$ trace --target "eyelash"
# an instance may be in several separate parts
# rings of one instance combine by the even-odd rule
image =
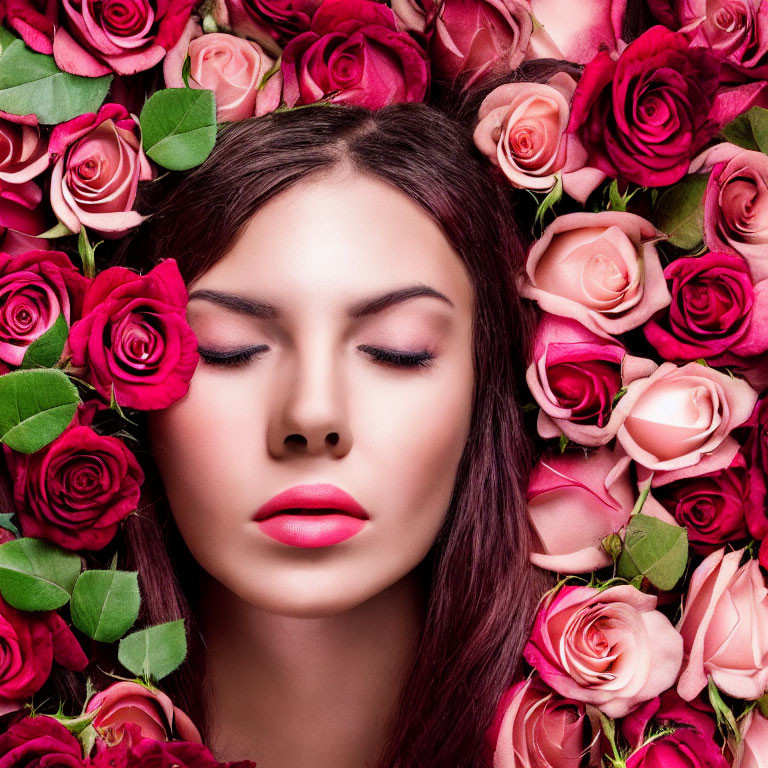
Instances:
[[[434,355],[426,349],[415,353],[406,353],[378,348],[365,345],[361,345],[357,348],[371,355],[375,360],[403,368],[428,367],[434,365]],[[199,348],[200,357],[207,365],[233,367],[244,365],[255,355],[268,350],[267,346],[262,345],[257,347],[249,348],[232,353],[224,354]]]

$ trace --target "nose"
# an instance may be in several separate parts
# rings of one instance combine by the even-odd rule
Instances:
[[[279,372],[279,379],[276,385],[274,405],[270,420],[267,439],[270,454],[275,458],[306,455],[339,458],[346,454],[351,446],[351,435],[346,412],[346,388],[340,362],[334,358],[330,345],[316,338],[294,353],[284,369]]]

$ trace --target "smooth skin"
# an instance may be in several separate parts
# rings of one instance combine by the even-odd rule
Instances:
[[[414,659],[415,641],[424,616],[425,600],[413,570],[429,552],[445,519],[470,427],[474,386],[473,345],[474,290],[464,264],[430,215],[397,187],[344,166],[294,185],[254,214],[230,252],[189,286],[188,318],[203,354],[185,398],[150,418],[150,438],[175,521],[189,549],[207,574],[200,611],[213,697],[213,732],[209,745],[219,760],[253,759],[263,768],[358,768],[375,765],[406,674]],[[293,485],[330,482],[353,496],[370,516],[361,532],[335,545],[311,549],[292,547],[269,538],[251,519],[257,509],[271,497]],[[426,365],[402,365],[375,359],[380,348],[412,356],[427,353]],[[406,287],[429,295],[413,295],[377,308],[370,300]],[[240,352],[238,364],[226,365],[211,358]]]

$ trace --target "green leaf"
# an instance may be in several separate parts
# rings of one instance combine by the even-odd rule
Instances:
[[[760,107],[752,107],[747,114],[755,141],[759,150],[765,154],[768,154],[768,110]]]
[[[181,73],[182,77],[185,87],[189,88],[189,78],[191,71],[191,58],[188,54],[184,60]]]
[[[19,530],[17,527],[11,520],[14,514],[10,512],[4,512],[0,514],[0,528],[7,530],[14,534],[16,536],[22,536]]]
[[[51,610],[59,608],[68,602],[81,569],[81,558],[75,553],[66,551],[46,541],[29,537],[23,537],[0,545],[0,592],[8,603],[20,610],[29,611]]]
[[[20,365],[20,369],[48,368],[54,365],[60,359],[69,331],[66,320],[61,313],[52,326],[32,343],[27,349]]]
[[[569,438],[564,435],[560,435],[559,442],[559,450],[562,455],[564,453],[569,443]]]
[[[748,114],[742,114],[723,128],[721,132],[724,138],[731,143],[746,149],[755,151],[759,149],[754,137],[750,120]]]
[[[42,448],[58,437],[71,422],[80,401],[76,387],[62,371],[55,369],[15,370],[0,377],[0,440],[14,450],[23,453],[32,453]]]
[[[0,27],[0,53],[8,47],[14,42],[19,39],[13,35],[10,31],[1,26]]]
[[[561,174],[556,174],[556,182],[553,188],[540,204],[537,210],[534,221],[534,226],[541,224],[543,227],[543,220],[546,213],[556,204],[561,200],[563,193],[563,184]]]
[[[78,251],[82,262],[84,275],[89,278],[94,278],[96,273],[95,262],[95,249],[91,244],[89,240],[86,228],[82,225],[78,239]]]
[[[0,60],[0,110],[17,115],[36,114],[39,122],[45,125],[54,125],[71,119],[83,113],[96,112],[103,102],[112,79],[112,75],[95,78],[75,75],[64,72],[58,68],[52,56],[34,52],[19,39],[4,48]]]
[[[632,517],[626,531],[623,551],[618,562],[618,575],[626,580],[631,581],[644,577],[660,590],[670,591],[684,574],[687,563],[688,547],[686,528],[664,522],[656,518],[639,513]]]
[[[216,135],[216,106],[213,91],[205,89],[171,88],[157,91],[145,103],[140,116],[143,146],[147,155],[158,164],[171,170],[185,170],[198,165],[207,158],[214,146]]]
[[[667,235],[670,243],[682,249],[689,250],[695,248],[703,239],[704,206],[703,200],[709,177],[705,174],[693,174],[686,177],[663,193],[660,197],[655,210],[655,225]]]
[[[126,633],[137,619],[140,606],[140,595],[136,571],[100,570],[85,570],[79,577],[75,585],[70,605],[71,614],[74,625],[85,634],[99,642],[111,643],[116,641]]]
[[[185,631],[183,618],[150,627],[133,633],[121,639],[118,648],[118,659],[123,666],[130,671],[149,680],[158,681],[178,668],[186,656],[187,648]]]

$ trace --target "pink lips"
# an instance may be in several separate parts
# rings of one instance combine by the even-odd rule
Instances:
[[[307,548],[315,548],[329,546],[345,540],[359,532],[364,526],[368,516],[364,509],[349,495],[336,486],[328,484],[298,485],[280,493],[268,501],[257,510],[254,519],[261,530],[273,539],[288,545]],[[312,514],[306,510],[323,510]]]

